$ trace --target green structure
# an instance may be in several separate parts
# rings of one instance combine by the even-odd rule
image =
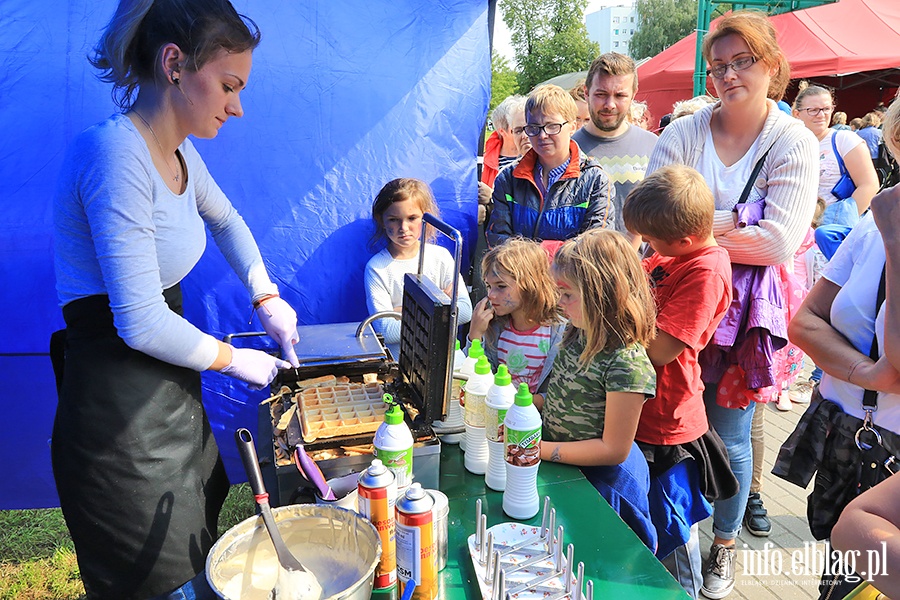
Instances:
[[[733,10],[751,9],[762,10],[771,15],[780,14],[836,2],[840,0],[746,0],[742,2],[721,2],[717,0],[698,0],[697,29],[693,94],[697,96],[703,93],[705,88],[706,72],[701,50],[703,37],[708,32],[713,11],[721,5],[730,5]]]

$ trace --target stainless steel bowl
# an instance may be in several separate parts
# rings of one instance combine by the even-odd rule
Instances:
[[[375,528],[368,520],[354,512],[333,506],[304,504],[272,508],[275,520],[288,548],[308,570],[315,574],[323,588],[323,599],[346,600],[369,600],[373,586],[374,571],[382,552],[380,539]],[[207,580],[214,591],[224,600],[266,600],[277,580],[278,565],[273,546],[259,515],[245,520],[228,530],[215,544],[207,557],[206,568]]]

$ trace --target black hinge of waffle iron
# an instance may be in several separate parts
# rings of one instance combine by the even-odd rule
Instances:
[[[399,363],[401,371],[412,388],[412,396],[418,400],[419,419],[428,429],[434,420],[446,418],[450,392],[452,349],[456,338],[457,322],[457,301],[462,248],[462,240],[460,232],[428,213],[424,213],[423,221],[454,242],[454,266],[450,297],[423,274],[425,253],[429,246],[425,240],[430,227],[423,227],[421,233],[418,271],[415,275],[405,274],[404,285]]]

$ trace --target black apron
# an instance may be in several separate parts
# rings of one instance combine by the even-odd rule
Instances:
[[[184,584],[204,569],[205,559],[216,538],[218,516],[230,485],[201,400],[201,381],[199,372],[165,363],[127,347],[115,329],[107,295],[80,299],[65,305],[65,351],[60,398],[55,419],[51,447],[53,470],[62,510],[75,547],[81,575],[89,599],[142,599],[168,592]],[[164,293],[168,306],[181,315],[181,290],[177,285]]]

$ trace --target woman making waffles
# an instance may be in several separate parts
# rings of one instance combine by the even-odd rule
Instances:
[[[239,15],[227,0],[122,0],[90,60],[112,87],[122,112],[83,132],[74,142],[63,170],[54,209],[57,288],[66,324],[64,365],[52,441],[53,468],[63,514],[72,537],[87,598],[212,598],[203,573],[205,558],[215,540],[218,515],[229,484],[201,399],[200,371],[217,370],[259,389],[269,384],[279,369],[295,364],[296,313],[276,292],[249,228],[214,181],[188,137],[213,138],[228,118],[243,116],[239,93],[246,86],[259,33],[254,23]],[[180,283],[205,252],[205,225],[243,283],[267,333],[280,343],[289,362],[256,350],[233,348],[204,333],[182,317]]]

